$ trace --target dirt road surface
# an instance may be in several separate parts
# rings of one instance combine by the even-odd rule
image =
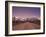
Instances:
[[[40,29],[40,25],[32,23],[26,22],[27,23],[23,23],[16,25],[13,26],[13,30],[27,30],[36,29]]]

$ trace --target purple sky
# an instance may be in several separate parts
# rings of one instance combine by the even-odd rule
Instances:
[[[19,7],[13,6],[12,9],[12,16],[14,16],[24,18],[29,18],[33,16],[35,16],[40,18],[40,8],[38,7]]]

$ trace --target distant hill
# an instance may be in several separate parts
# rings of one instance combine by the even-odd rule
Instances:
[[[40,20],[39,19],[35,17],[29,18],[23,19],[25,18],[20,18],[12,17],[14,24],[16,22],[17,23],[21,23],[22,22],[23,23],[28,22],[38,24],[40,24]]]

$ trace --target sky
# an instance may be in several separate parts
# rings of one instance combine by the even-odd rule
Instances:
[[[40,18],[40,8],[38,7],[19,7],[13,6],[12,9],[12,16],[15,16],[21,18],[27,18],[36,17]]]

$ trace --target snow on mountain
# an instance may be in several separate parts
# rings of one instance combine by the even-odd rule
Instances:
[[[28,21],[26,20],[31,21],[39,20],[40,19],[36,17],[26,18],[27,19],[18,17],[12,17],[16,20],[23,21]]]

